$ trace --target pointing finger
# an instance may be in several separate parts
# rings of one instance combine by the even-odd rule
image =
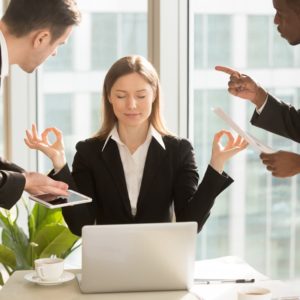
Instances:
[[[239,77],[237,78],[241,77],[241,74],[237,71],[228,67],[222,66],[217,66],[216,65],[215,70],[226,73],[227,74],[235,77]]]

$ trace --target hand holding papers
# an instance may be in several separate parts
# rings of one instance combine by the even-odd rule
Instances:
[[[262,142],[249,133],[248,133],[239,127],[230,117],[230,116],[225,113],[221,108],[217,107],[212,109],[215,114],[217,115],[224,121],[235,131],[247,141],[253,148],[259,152],[268,153],[273,153],[276,151],[270,147],[266,145]]]

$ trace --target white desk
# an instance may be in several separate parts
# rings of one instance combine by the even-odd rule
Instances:
[[[18,271],[13,274],[0,292],[0,300],[95,300],[174,300],[237,300],[237,291],[243,286],[248,286],[252,284],[207,284],[195,285],[190,293],[183,291],[150,292],[146,293],[121,293],[99,294],[83,294],[81,293],[76,279],[56,286],[40,286],[24,280],[25,273],[33,272],[32,271]],[[289,285],[283,282],[270,280],[266,277],[241,260],[235,257],[225,257],[217,259],[202,261],[196,263],[196,270],[198,266],[200,269],[196,272],[200,276],[211,276],[206,278],[214,278],[213,276],[220,278],[225,278],[220,276],[225,276],[235,278],[256,278],[257,280],[253,285],[267,288],[271,290],[274,299],[284,296],[300,296],[300,282],[294,282]],[[81,270],[70,270],[75,274]]]
[[[199,300],[200,298],[185,291],[158,292],[140,293],[121,293],[99,294],[83,294],[81,293],[76,279],[56,286],[40,286],[36,284],[28,282],[24,278],[25,274],[33,271],[16,271],[9,279],[0,292],[0,299],[3,300],[97,300],[163,300]],[[78,270],[72,272],[77,274]]]

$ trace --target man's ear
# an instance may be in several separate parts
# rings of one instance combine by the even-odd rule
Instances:
[[[42,46],[47,45],[50,43],[51,39],[51,35],[49,31],[47,30],[39,30],[41,31],[37,31],[33,37],[33,47],[36,49]]]

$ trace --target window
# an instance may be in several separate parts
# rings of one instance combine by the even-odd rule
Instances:
[[[224,15],[209,15],[195,14],[194,18],[195,26],[194,24],[195,32],[194,30],[195,39],[194,37],[195,45],[195,53],[194,57],[195,63],[195,68],[198,69],[209,68],[213,67],[215,62],[217,61],[221,64],[227,65],[231,64],[231,29],[230,24],[231,20],[230,16]],[[217,43],[220,47],[213,46]]]
[[[282,68],[286,67],[290,68],[296,66],[296,57],[299,50],[294,49],[286,45],[286,41],[280,37],[274,26],[273,21],[273,16],[268,15],[256,16],[247,16],[247,24],[248,30],[247,34],[248,48],[248,57],[247,59],[249,68],[261,68],[265,67],[268,68],[272,67],[278,68]]]
[[[116,59],[117,57],[121,57],[130,54],[134,54],[138,53],[147,58],[147,17],[146,13],[139,12],[141,13],[94,13],[92,16],[92,61],[91,65],[94,70],[104,70],[109,68]],[[110,31],[106,29],[110,27]]]
[[[79,0],[78,4],[83,14],[81,23],[73,32],[67,44],[59,49],[58,54],[55,58],[51,57],[39,72],[38,124],[40,129],[55,125],[63,131],[68,163],[72,164],[76,143],[80,140],[91,137],[100,127],[100,113],[102,85],[106,72],[113,62],[123,56],[131,54],[139,54],[147,57],[147,0],[130,0],[125,3],[121,0],[108,1],[90,0]],[[41,171],[45,171],[51,168],[51,164],[45,156],[39,155],[39,166]]]
[[[2,93],[0,93],[0,121],[1,119],[0,126],[0,150],[1,156],[3,155],[5,151],[4,150],[4,126],[3,128],[4,122],[4,116],[3,109],[4,111],[3,94],[3,86],[2,89]],[[1,3],[0,6],[0,14],[2,17],[3,11],[3,3]],[[3,85],[3,82],[2,83]]]
[[[249,124],[254,108],[250,103],[230,96],[227,91],[228,76],[214,71],[214,65],[226,65],[238,69],[254,78],[275,95],[299,107],[300,103],[300,87],[298,82],[300,61],[299,47],[290,47],[279,35],[273,23],[273,10],[271,1],[198,0],[165,0],[160,2],[160,21],[154,27],[160,26],[159,34],[149,37],[155,45],[150,47],[154,54],[155,65],[160,72],[168,113],[164,113],[173,132],[188,133],[194,144],[200,175],[204,174],[210,158],[211,148],[214,133],[226,126],[211,111],[212,106],[221,106],[241,126],[276,149],[285,149],[296,152],[300,150],[297,144],[254,127]],[[38,123],[40,130],[50,125],[63,129],[68,163],[72,162],[76,143],[93,135],[99,128],[102,83],[107,70],[116,59],[128,54],[140,54],[147,57],[147,17],[147,0],[78,0],[83,16],[83,22],[73,33],[67,45],[61,48],[56,58],[51,58],[40,70],[38,76]],[[217,198],[211,215],[198,238],[197,259],[201,259],[227,255],[236,255],[244,258],[257,269],[273,278],[291,278],[300,275],[300,258],[296,251],[300,246],[300,225],[297,217],[300,213],[300,177],[279,180],[271,176],[265,169],[255,151],[250,148],[237,156],[227,165],[226,170],[235,180],[234,184]],[[191,45],[185,46],[186,38],[180,27],[184,13],[180,8],[190,2],[190,20],[192,24],[189,39]],[[183,57],[188,50],[192,52],[190,56],[189,76],[186,85],[190,86],[188,112],[185,104],[187,92],[182,85],[186,64]],[[47,171],[51,166],[44,156],[39,155],[39,171]],[[183,113],[185,118],[189,117],[188,122],[182,122]],[[175,103],[180,98],[181,103]]]
[[[291,141],[252,126],[249,122],[255,108],[251,103],[230,96],[227,91],[228,76],[213,70],[215,65],[228,65],[249,75],[262,84],[272,94],[299,107],[299,84],[296,78],[300,76],[298,69],[299,63],[299,49],[292,47],[280,37],[273,23],[274,13],[271,0],[265,5],[258,0],[252,1],[250,10],[246,0],[235,2],[235,5],[230,5],[231,1],[201,1],[191,0],[191,8],[190,17],[195,29],[190,35],[194,61],[190,68],[190,74],[193,84],[190,100],[190,114],[194,120],[190,129],[201,174],[203,174],[209,161],[212,141],[214,133],[227,126],[211,112],[211,107],[220,106],[228,113],[244,128],[276,149],[299,152],[299,146]],[[300,258],[296,254],[300,245],[299,202],[300,187],[298,177],[287,179],[278,179],[270,175],[260,161],[259,154],[249,148],[246,152],[238,154],[225,169],[235,180],[234,184],[217,198],[210,217],[198,239],[197,259],[201,259],[227,255],[236,255],[242,257],[257,269],[273,278],[291,278],[299,275]]]

